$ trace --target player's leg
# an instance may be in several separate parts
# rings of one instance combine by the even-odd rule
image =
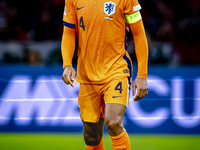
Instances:
[[[108,103],[110,104],[106,104],[105,111],[105,122],[107,130],[110,136],[116,136],[120,134],[124,131],[123,122],[123,118],[126,108],[126,106],[120,104],[116,104]]]
[[[79,95],[79,104],[80,116],[83,121],[83,123],[84,127],[83,132],[85,143],[85,149],[88,150],[105,150],[103,140],[102,141],[104,122],[104,117],[102,112],[103,112],[105,107],[103,97],[101,93],[100,92],[100,86],[96,85],[85,84],[81,84],[80,86]]]
[[[107,85],[104,95],[104,99],[106,104],[105,109],[105,114],[104,118],[108,133],[110,134],[112,145],[113,150],[117,150],[117,149],[121,150],[121,149],[125,150],[129,150],[131,149],[130,142],[128,135],[126,131],[123,126],[123,120],[124,114],[126,110],[128,103],[128,102],[130,95],[130,86],[128,80],[127,82],[127,78],[125,78],[121,77],[123,78],[114,79],[108,84]]]
[[[108,132],[111,138],[112,146],[113,150],[131,150],[131,147],[129,137],[126,131],[123,126],[123,118],[126,108],[126,106],[119,104],[106,104],[105,111],[105,122],[107,129]]]
[[[84,127],[83,134],[85,142],[85,149],[88,150],[105,150],[103,140],[102,138],[103,134],[104,120],[105,119],[101,118],[100,117],[99,122],[95,123],[84,122],[83,120]]]

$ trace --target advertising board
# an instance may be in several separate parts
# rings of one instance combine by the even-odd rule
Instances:
[[[49,67],[10,66],[2,67],[0,69],[0,132],[6,131],[53,131],[76,132],[82,132],[82,122],[79,117],[78,96],[80,83],[75,82],[75,88],[65,85],[61,79],[62,71],[62,66],[53,68]],[[177,68],[157,67],[151,66],[149,69],[148,81],[149,87],[149,93],[145,98],[138,102],[134,102],[132,94],[130,102],[124,118],[124,125],[128,132],[137,133],[186,133],[199,134],[200,132],[200,69],[197,67],[181,67]],[[135,70],[134,75],[137,74]]]

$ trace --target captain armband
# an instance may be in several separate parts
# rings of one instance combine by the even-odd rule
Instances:
[[[140,12],[141,11],[136,11],[138,12],[135,12],[131,14],[126,14],[125,13],[126,23],[130,24],[135,23],[141,19],[142,18]]]

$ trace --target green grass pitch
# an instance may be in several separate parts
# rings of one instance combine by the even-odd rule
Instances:
[[[83,138],[81,132],[80,134],[74,133],[76,134],[63,133],[57,134],[59,133],[0,133],[0,150],[84,150],[84,143]],[[129,134],[132,147],[132,150],[200,150],[200,136],[194,135],[159,135],[155,135],[147,134],[149,135],[141,134],[142,135]],[[106,150],[112,150],[109,136],[106,133],[103,138]]]

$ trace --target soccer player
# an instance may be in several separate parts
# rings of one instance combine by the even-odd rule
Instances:
[[[61,47],[63,60],[63,67],[64,69],[62,78],[65,83],[74,87],[73,81],[74,82],[76,73],[72,66],[72,62],[75,46],[75,36],[77,36],[79,42],[78,53],[77,76],[76,80],[80,83],[80,87],[78,101],[80,109],[80,116],[84,124],[83,134],[85,142],[85,150],[104,150],[104,143],[102,138],[104,123],[110,136],[113,150],[130,150],[131,148],[129,137],[123,125],[123,117],[129,102],[130,94],[130,90],[132,82],[132,63],[126,49],[125,30],[127,25],[132,32],[135,44],[135,48],[138,65],[138,70],[136,78],[133,85],[133,95],[135,95],[134,101],[138,101],[146,95],[148,94],[147,73],[148,49],[147,42],[141,16],[139,11],[141,8],[137,0],[65,0],[65,7],[63,20],[64,28]]]

